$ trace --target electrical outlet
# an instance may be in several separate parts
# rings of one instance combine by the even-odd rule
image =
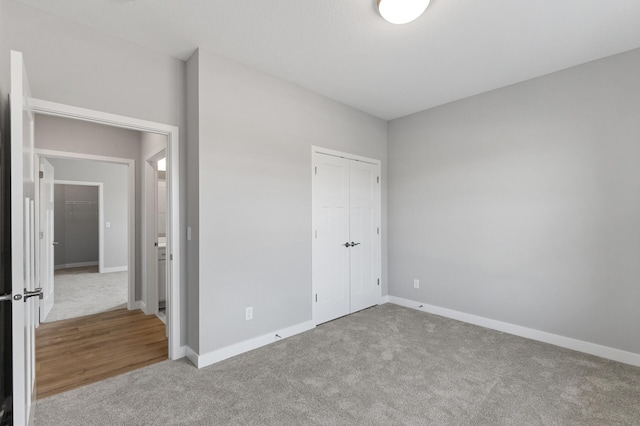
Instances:
[[[419,281],[418,279],[414,279],[414,287],[415,289],[419,289]]]
[[[253,318],[253,307],[247,307],[246,310],[246,320],[252,320]]]

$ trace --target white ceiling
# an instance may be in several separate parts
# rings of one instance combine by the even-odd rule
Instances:
[[[182,59],[187,59],[197,47],[235,60],[384,119],[391,119],[617,53],[640,47],[640,0],[434,0],[422,17],[408,25],[398,26],[385,22],[377,13],[375,0],[16,0],[23,3],[95,29]]]

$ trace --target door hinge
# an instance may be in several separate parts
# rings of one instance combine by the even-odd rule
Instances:
[[[378,236],[380,233],[380,229],[378,226],[377,231]]]
[[[378,175],[377,179],[377,183],[380,183],[380,178]]]
[[[173,254],[170,254],[170,259],[172,262],[173,258]]]
[[[315,237],[317,240],[318,236],[318,232],[319,231],[315,230]]]
[[[319,301],[318,300],[318,296],[316,292],[315,298],[315,302]]]
[[[39,238],[42,239],[44,238],[44,234],[41,230],[41,232],[39,232]]]
[[[44,178],[44,173],[43,171],[39,171],[39,177],[40,179]]]
[[[377,285],[380,286],[380,280],[378,277],[377,281]]]
[[[317,175],[317,165],[315,168],[315,175]]]

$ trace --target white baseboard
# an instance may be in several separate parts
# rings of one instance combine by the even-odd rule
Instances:
[[[143,301],[133,301],[128,307],[129,310],[136,310],[140,309],[144,312],[145,305]]]
[[[315,325],[313,321],[308,321],[281,330],[277,330],[273,332],[254,338],[217,350],[200,355],[196,353],[190,348],[186,347],[186,356],[191,362],[199,368],[205,367],[235,356],[275,342],[313,329]],[[276,337],[277,334],[281,338]]]
[[[183,358],[187,356],[189,351],[193,352],[188,346],[184,345],[179,347],[175,353],[171,354],[171,360],[177,360]]]
[[[640,367],[640,354],[625,351],[550,333],[479,316],[410,300],[393,296],[388,296],[388,301],[391,303],[472,324],[534,340],[573,350]]]
[[[121,272],[128,271],[128,267],[126,266],[120,266],[116,267],[103,267],[100,273],[104,273]]]
[[[189,361],[197,367],[199,368],[198,365],[198,355],[193,349],[188,346],[187,345],[186,352],[186,356]]]
[[[389,303],[389,300],[390,296],[386,295],[381,297],[380,304],[384,304]]]
[[[98,261],[89,261],[91,262],[86,262],[72,263],[56,265],[54,266],[54,270],[58,270],[71,268],[84,267],[93,266],[97,266],[99,265]]]

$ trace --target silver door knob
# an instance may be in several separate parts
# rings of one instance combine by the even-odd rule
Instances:
[[[351,242],[351,246],[353,247],[361,244],[362,243],[357,243]]]
[[[347,242],[344,244],[342,245],[345,246],[347,248],[351,247],[351,243]]]
[[[55,241],[53,241],[52,244],[55,245],[59,245],[59,242]]]

